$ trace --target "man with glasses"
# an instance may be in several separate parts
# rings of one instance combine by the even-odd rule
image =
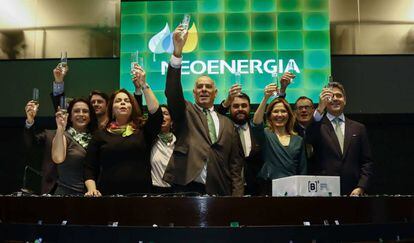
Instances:
[[[295,125],[295,130],[299,133],[297,134],[303,137],[304,137],[306,129],[313,121],[313,115],[315,110],[313,102],[311,99],[305,96],[301,96],[296,100],[294,108],[294,112],[296,116],[296,120],[297,122]]]

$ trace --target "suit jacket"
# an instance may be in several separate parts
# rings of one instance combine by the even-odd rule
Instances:
[[[294,129],[298,134],[300,136],[303,138],[305,138],[306,132],[306,128],[303,127],[296,121],[294,125]]]
[[[232,122],[225,116],[218,114],[219,122],[219,133],[217,140],[214,144],[210,141],[206,116],[193,104],[185,100],[181,84],[181,69],[174,68],[169,65],[167,75],[167,80],[165,93],[167,98],[167,102],[174,125],[175,133],[177,139],[174,151],[165,172],[163,179],[169,183],[183,185],[185,185],[195,180],[200,174],[207,162],[207,175],[205,187],[208,194],[227,195],[243,195],[243,184],[241,176],[241,172],[243,163],[243,156],[240,150],[240,140]]]
[[[257,176],[263,165],[263,161],[260,146],[255,139],[252,132],[251,126],[249,121],[247,121],[248,126],[250,130],[251,151],[248,155],[244,157],[244,179],[246,184],[245,189],[245,194],[250,195],[260,195],[260,184]],[[217,106],[217,112],[223,115],[227,115],[225,114],[230,110],[221,104]],[[239,149],[243,150],[242,148]]]
[[[300,136],[304,139],[304,143],[307,161],[307,164],[310,165],[317,163],[315,161],[315,159],[314,149],[312,145],[313,144],[308,143],[307,135],[306,132],[306,128],[303,127],[296,121],[294,125],[294,129],[298,134]],[[312,174],[311,175],[316,173],[318,172],[312,171],[313,167],[312,166],[310,167],[308,166],[308,174]],[[307,126],[311,126],[311,125],[314,121],[313,119],[310,124]]]
[[[51,154],[51,147],[53,139],[55,135],[55,130],[49,130],[37,129],[35,123],[30,129],[24,128],[24,141],[26,149],[31,150],[35,144],[40,145],[44,148],[44,152],[42,161],[41,172],[42,176],[41,185],[41,194],[52,194],[55,188],[57,181],[58,176],[57,169],[57,165],[52,161]]]
[[[341,152],[340,146],[333,127],[328,118],[325,115],[320,122],[313,122],[307,129],[307,140],[313,145],[317,163],[309,165],[316,174],[335,176],[341,176],[341,194],[350,194],[357,186],[367,190],[369,186],[370,179],[373,173],[373,162],[368,138],[365,126],[362,124],[347,118],[345,120],[344,153]]]

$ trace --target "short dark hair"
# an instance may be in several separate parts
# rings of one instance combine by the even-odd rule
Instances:
[[[241,92],[237,97],[244,99],[246,99],[250,105],[250,97],[245,93]]]
[[[67,128],[72,126],[71,115],[72,117],[71,113],[75,104],[79,102],[85,103],[88,107],[89,109],[89,113],[90,121],[88,125],[87,124],[87,128],[91,134],[93,132],[97,129],[97,124],[98,124],[96,116],[95,111],[89,101],[83,98],[75,98],[69,103],[68,107],[67,112],[68,110],[68,117],[67,124],[68,124]]]
[[[296,99],[298,100],[296,100],[294,105],[295,109],[297,109],[297,105],[298,101],[305,99],[310,101],[313,107],[314,105],[314,104],[311,98],[310,98],[306,96],[300,96],[300,97]]]
[[[346,93],[344,87],[341,83],[337,82],[330,82],[329,84],[328,82],[328,87],[331,88],[336,88],[340,89],[344,97],[346,98]]]
[[[168,110],[169,110],[168,105],[164,104],[160,104],[159,107],[163,107],[167,109]]]
[[[93,95],[98,95],[102,97],[106,102],[107,103],[108,103],[109,97],[107,94],[98,90],[95,90],[91,91],[88,97],[89,102],[90,101]]]

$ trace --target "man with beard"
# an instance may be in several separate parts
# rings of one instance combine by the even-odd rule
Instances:
[[[243,174],[245,182],[245,194],[250,195],[259,195],[259,185],[257,179],[257,174],[260,170],[263,164],[259,145],[255,141],[250,131],[250,97],[244,93],[239,93],[238,85],[234,85],[230,91],[227,99],[220,104],[217,109],[218,113],[225,115],[229,109],[230,111],[230,118],[234,123],[239,135],[245,159],[245,163],[243,171]],[[237,92],[236,96],[232,95]]]
[[[251,133],[250,120],[250,99],[248,95],[241,92],[241,85],[235,84],[230,89],[227,97],[217,108],[218,113],[225,115],[230,110],[230,118],[234,123],[239,135],[245,159],[245,163],[243,172],[245,183],[245,193],[249,195],[259,195],[259,183],[257,177],[257,175],[263,164],[260,148],[259,144],[255,140]],[[282,76],[281,81],[282,86],[279,92],[279,97],[284,97],[287,86],[294,77],[294,75],[287,72]]]
[[[341,189],[341,193],[353,196],[359,196],[364,194],[368,187],[373,173],[373,162],[367,134],[365,126],[344,116],[344,108],[346,104],[346,96],[344,87],[340,83],[334,82],[330,82],[328,88],[324,88],[320,95],[320,101],[315,116],[315,121],[306,129],[306,139],[313,145],[317,163],[317,174],[333,176],[340,176]],[[327,113],[322,117],[323,113],[326,107]]]
[[[243,154],[240,150],[240,140],[232,122],[226,117],[214,111],[214,100],[217,94],[216,84],[209,76],[204,75],[197,78],[194,86],[193,93],[195,104],[185,100],[181,83],[181,73],[182,53],[188,34],[180,24],[173,33],[174,51],[168,68],[165,94],[172,119],[174,123],[174,130],[177,139],[173,154],[166,169],[163,179],[172,185],[174,192],[197,192],[205,194],[242,196],[244,191],[242,179]]]

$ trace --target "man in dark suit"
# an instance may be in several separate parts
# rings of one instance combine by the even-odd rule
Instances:
[[[218,113],[225,115],[230,110],[230,117],[233,122],[238,132],[241,141],[245,162],[243,172],[245,183],[245,194],[252,195],[259,195],[259,183],[257,178],[257,174],[260,170],[263,164],[261,156],[260,147],[253,137],[253,135],[250,131],[250,97],[244,93],[241,93],[236,85],[230,89],[228,97],[217,108]]]
[[[363,195],[368,188],[373,172],[373,162],[366,129],[364,125],[345,117],[343,113],[346,102],[346,96],[344,88],[340,83],[335,82],[331,82],[328,88],[323,89],[320,96],[320,101],[315,116],[315,122],[310,125],[307,130],[307,140],[313,145],[317,163],[315,170],[321,175],[340,176],[341,186],[341,193],[353,196]],[[322,116],[326,108],[327,112],[325,116]]]
[[[313,102],[311,99],[305,96],[300,96],[296,101],[294,107],[294,111],[296,119],[295,127],[294,128],[297,133],[302,137],[304,137],[306,132],[306,128],[313,122],[313,115],[315,110]]]
[[[312,100],[305,96],[300,96],[296,101],[294,105],[294,112],[296,119],[294,129],[298,134],[300,136],[306,141],[306,130],[314,121],[313,115],[315,111],[315,108]],[[308,165],[308,173],[313,174],[315,173],[312,169],[315,162],[315,158],[312,144],[305,142],[306,154]]]
[[[181,82],[181,72],[182,52],[187,36],[186,32],[180,25],[173,33],[174,52],[168,68],[166,88],[165,92],[169,109],[174,123],[174,129],[177,140],[173,154],[166,169],[163,179],[172,185],[175,191],[193,191],[210,194],[242,196],[244,189],[241,174],[243,159],[239,137],[231,121],[226,117],[214,111],[214,101],[217,91],[214,81],[208,75],[201,76],[196,80],[193,92],[195,104],[188,102],[184,98]]]
[[[260,184],[258,180],[257,175],[263,165],[263,162],[259,145],[255,140],[251,132],[250,121],[250,99],[248,95],[241,92],[241,86],[235,83],[230,89],[227,98],[218,106],[217,110],[219,113],[224,115],[228,112],[230,112],[230,117],[238,131],[241,142],[245,161],[243,172],[245,183],[245,194],[252,195],[260,195]],[[280,78],[281,88],[279,91],[279,97],[285,97],[285,92],[288,85],[295,76],[291,73],[287,72]]]
[[[25,106],[26,118],[25,126],[23,134],[24,143],[26,151],[31,151],[35,146],[33,145],[40,145],[44,147],[43,158],[41,168],[41,194],[53,194],[57,184],[57,179],[58,177],[56,164],[52,161],[51,154],[51,144],[53,140],[55,133],[54,131],[48,130],[40,129],[35,126],[35,119],[37,112],[39,108],[39,104],[33,101],[29,101]]]

